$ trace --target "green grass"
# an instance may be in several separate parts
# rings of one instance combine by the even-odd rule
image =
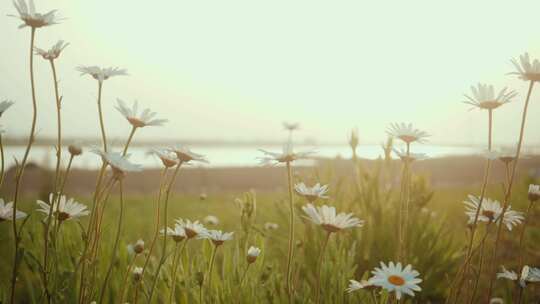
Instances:
[[[234,198],[244,199],[242,193],[210,194],[207,199],[174,193],[169,201],[168,222],[171,227],[175,218],[201,219],[210,214],[217,216],[221,222],[214,229],[235,232],[234,239],[218,248],[211,289],[203,289],[205,303],[287,303],[285,287],[285,265],[287,256],[288,220],[288,195],[284,192],[256,194],[256,207],[251,217],[242,214],[242,207]],[[395,260],[397,247],[396,230],[396,209],[399,193],[393,188],[386,188],[381,167],[371,172],[363,172],[356,182],[354,176],[336,180],[330,168],[319,168],[304,176],[295,176],[298,181],[317,181],[330,184],[330,198],[325,204],[336,206],[338,211],[351,211],[366,222],[364,227],[333,234],[324,258],[321,283],[322,303],[364,303],[371,300],[370,292],[360,291],[350,294],[344,293],[350,279],[367,278],[371,269],[383,261]],[[462,202],[468,193],[477,194],[479,186],[433,190],[420,178],[415,178],[412,189],[408,247],[408,260],[420,274],[422,291],[413,298],[407,298],[406,302],[439,303],[446,297],[449,285],[462,260],[467,232]],[[117,301],[122,280],[130,260],[126,246],[141,238],[149,245],[153,233],[155,192],[143,197],[127,197],[125,204],[125,217],[119,250],[115,254],[118,258],[106,291],[106,304]],[[296,196],[296,234],[297,244],[294,259],[294,281],[296,293],[296,303],[313,303],[317,260],[324,232],[304,219],[300,208],[306,202]],[[36,208],[33,200],[27,199],[19,209],[32,214],[24,229],[22,246],[25,252],[17,285],[17,299],[19,303],[43,303],[42,287],[39,272],[43,252],[42,215],[31,211]],[[57,252],[52,253],[55,269],[56,292],[54,297],[57,303],[76,303],[79,277],[74,271],[82,250],[84,236],[82,232],[87,223],[84,218],[80,223],[69,221],[62,225]],[[176,298],[179,303],[197,303],[199,296],[198,276],[206,273],[212,249],[211,242],[204,240],[189,240],[176,281]],[[116,191],[106,204],[103,239],[97,266],[97,277],[92,298],[97,299],[112,250],[119,210],[119,201]],[[139,295],[139,303],[147,303],[146,295],[152,283],[157,280],[153,303],[167,302],[170,290],[172,258],[168,258],[158,278],[154,275],[163,247],[160,237]],[[12,261],[11,226],[6,222],[0,223],[1,257],[3,261]],[[515,240],[519,230],[505,234],[503,256],[508,267],[515,265]],[[240,287],[240,279],[247,266],[245,255],[250,244],[262,248],[262,254],[249,270],[244,284]],[[0,299],[7,300],[11,263],[0,263]],[[526,203],[526,186],[528,181],[516,184],[513,209],[523,210]],[[540,234],[534,219],[527,236],[528,251],[538,250]],[[497,281],[496,295],[509,298],[512,286],[502,281]],[[498,184],[488,188],[489,197],[500,199],[503,192]],[[126,299],[132,303],[135,284],[130,280]],[[280,227],[275,231],[264,230],[265,222],[277,222]],[[533,287],[528,292],[529,301],[538,300],[538,290]],[[174,251],[174,242],[168,241],[167,255]],[[144,255],[138,257],[135,264],[142,267]],[[79,197],[78,201],[87,204],[91,198]],[[483,275],[481,285],[487,284],[488,277]],[[380,302],[384,302],[386,295],[381,295]]]

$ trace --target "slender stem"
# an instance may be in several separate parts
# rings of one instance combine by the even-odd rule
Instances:
[[[124,301],[126,293],[126,288],[129,276],[129,275],[131,272],[137,257],[137,255],[135,255],[130,263],[126,272],[123,279],[122,288],[119,290],[120,294],[120,301],[117,303],[125,303]]]
[[[115,240],[112,251],[108,269],[104,280],[102,285],[99,299],[99,303],[103,303],[105,292],[108,286],[108,282],[112,272],[112,270],[116,260],[117,250],[122,230],[122,226],[124,209],[123,188],[123,184],[122,180],[119,180],[120,198],[120,212],[119,214],[117,228]]]
[[[241,278],[240,285],[241,286],[242,286],[245,279],[247,275],[247,273],[251,264],[252,263],[248,263],[245,269]]]
[[[293,191],[292,170],[291,163],[286,161],[288,182],[289,198],[290,215],[289,224],[289,237],[287,267],[287,272],[286,283],[287,291],[289,295],[289,303],[292,303],[293,297],[292,282],[292,261],[294,253],[294,198]]]
[[[57,121],[57,158],[55,170],[55,192],[59,191],[58,190],[60,179],[60,165],[61,161],[62,141],[62,135],[61,112],[61,98],[59,94],[58,83],[55,65],[53,59],[49,60],[51,67],[53,78],[54,88],[56,101]]]
[[[137,127],[133,126],[129,135],[126,143],[123,150],[122,155],[125,156],[126,154],[133,137],[135,132],[137,129]]]
[[[169,303],[173,303],[176,284],[176,275],[178,267],[179,260],[180,260],[185,247],[189,239],[186,239],[183,243],[180,250],[178,250],[179,246],[179,244],[176,245],[173,262],[172,282],[170,294],[169,299]]]
[[[208,290],[211,290],[212,273],[215,260],[216,252],[217,254],[218,245],[214,245],[209,266],[209,268],[207,276],[208,280],[207,287]]]
[[[99,118],[101,132],[102,136],[103,146],[104,151],[107,152],[107,140],[105,131],[104,120],[101,102],[102,92],[102,82],[98,80],[98,97],[97,101]]]
[[[476,297],[477,290],[479,285],[480,279],[482,272],[484,261],[485,255],[484,257],[485,249],[485,242],[480,243],[480,253],[478,269],[476,278],[471,297],[469,301],[470,304],[473,304]],[[486,235],[489,235],[490,230],[492,221],[490,221],[487,226],[486,229]]]
[[[470,256],[472,252],[472,248],[476,232],[479,215],[482,208],[483,203],[489,179],[491,167],[491,159],[487,158],[485,169],[479,200],[479,205],[476,211],[474,219],[472,223],[471,234],[469,240],[465,261],[469,261],[464,263],[464,270],[461,277],[456,275],[455,279],[459,282],[457,285],[455,300],[453,303],[458,303],[462,288],[463,283],[468,272],[469,262],[471,261]],[[492,110],[488,110],[488,151],[492,151],[492,144],[493,114]],[[452,298],[453,291],[451,287],[448,299],[447,297],[445,304]]]
[[[13,234],[15,243],[14,250],[14,259],[11,279],[10,302],[11,304],[15,303],[15,288],[19,263],[17,261],[20,239],[17,231],[16,218],[16,212],[18,203],[21,184],[24,171],[29,154],[34,140],[37,117],[37,103],[36,99],[34,78],[33,63],[33,52],[36,27],[31,27],[30,55],[30,75],[32,99],[32,121],[30,133],[28,141],[23,158],[17,171],[16,176],[15,191],[13,203],[12,222]]]
[[[530,199],[529,202],[523,223],[523,225],[520,234],[518,251],[519,257],[518,268],[518,273],[522,270],[524,263],[524,245],[525,233],[528,222],[534,202]],[[520,285],[516,283],[516,288],[521,289],[522,289]],[[518,297],[517,303],[519,304],[522,300]],[[522,293],[518,291],[518,295]]]
[[[0,188],[2,187],[4,179],[5,167],[5,159],[3,143],[1,133],[0,136],[0,157],[1,161],[0,166]]]
[[[525,289],[518,284],[520,283],[516,284],[518,289],[519,289],[518,292],[517,299],[518,299],[516,303],[519,304],[521,304],[524,290]]]
[[[163,230],[166,231],[168,223],[168,205],[170,194],[172,187],[175,183],[177,176],[183,162],[179,162],[176,166],[175,170],[172,176],[169,183],[166,188],[165,195],[164,209],[164,213]],[[148,301],[151,302],[154,293],[155,287],[157,283],[160,271],[166,259],[166,250],[168,237],[164,237],[161,257],[156,272],[156,278],[153,282],[150,292]]]
[[[327,234],[323,243],[319,257],[317,274],[316,283],[316,299],[315,303],[320,303],[320,282],[321,278],[322,264],[325,251],[330,238],[331,232],[327,232]]]
[[[140,287],[139,289],[139,285],[138,283],[135,287],[135,292],[134,299],[133,303],[136,304],[137,304],[138,300],[139,291]]]
[[[144,266],[143,264],[142,276],[144,279],[144,274],[149,263],[150,258],[152,253],[154,249],[155,243],[157,239],[159,233],[160,213],[160,202],[164,186],[164,182],[166,177],[167,167],[165,167],[162,172],[161,175],[158,195],[155,206],[155,224],[154,233],[149,250],[148,254],[145,261]]]
[[[522,116],[519,139],[517,147],[516,156],[514,160],[509,182],[505,194],[503,208],[502,212],[500,216],[500,224],[498,227],[493,252],[493,256],[490,267],[491,271],[490,283],[487,294],[487,302],[489,303],[492,294],[493,288],[494,283],[496,275],[496,269],[495,267],[497,259],[497,254],[502,233],[503,221],[506,212],[509,206],[509,200],[512,192],[512,188],[519,159],[521,151],[524,135],[527,112],[531,94],[534,85],[534,81],[531,81],[529,87],[523,111]]]

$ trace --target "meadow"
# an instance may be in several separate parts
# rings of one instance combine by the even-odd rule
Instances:
[[[501,107],[517,106],[520,96],[505,87],[497,91],[492,85],[478,84],[465,94],[465,105],[486,113],[486,151],[481,157],[481,179],[454,187],[431,186],[427,177],[415,171],[429,156],[418,152],[429,137],[428,132],[416,128],[410,123],[391,123],[380,159],[368,162],[362,158],[357,130],[350,132],[349,144],[353,157],[349,160],[317,160],[314,166],[300,168],[296,166],[302,159],[316,159],[316,151],[297,151],[294,138],[301,132],[297,123],[284,123],[284,143],[281,151],[256,150],[261,166],[280,170],[281,189],[262,192],[255,188],[237,192],[214,192],[197,195],[175,191],[180,176],[190,179],[188,165],[212,161],[182,145],[173,142],[167,147],[157,147],[148,152],[161,161],[159,177],[146,177],[146,184],[155,185],[155,189],[135,196],[125,188],[131,178],[145,169],[130,160],[130,148],[145,128],[157,128],[168,122],[149,109],[117,98],[116,109],[131,128],[121,151],[114,151],[107,138],[108,130],[103,118],[102,95],[109,81],[126,81],[127,70],[115,67],[78,66],[82,81],[93,81],[97,84],[96,101],[101,142],[100,147],[89,147],[77,142],[64,143],[62,117],[62,96],[56,68],[68,43],[59,40],[49,51],[34,46],[35,35],[60,21],[56,11],[37,13],[33,1],[18,0],[14,2],[21,29],[30,31],[29,54],[32,122],[24,154],[10,174],[5,174],[4,153],[0,134],[2,163],[0,183],[11,185],[0,202],[0,303],[523,303],[540,303],[539,214],[535,204],[540,198],[540,188],[536,175],[519,166],[525,135],[528,112],[536,83],[540,81],[540,61],[525,54],[513,60],[514,75],[528,84],[528,94],[524,99],[522,116],[515,120],[520,127],[515,149],[500,151],[493,148],[493,114]],[[49,188],[38,196],[29,191],[23,179],[29,175],[29,159],[35,139],[39,97],[35,89],[34,60],[45,60],[50,63],[55,103],[56,116],[55,169],[48,172]],[[92,153],[102,162],[91,195],[70,194],[72,166],[83,153]],[[14,102],[7,100],[0,102],[0,116],[12,106]],[[502,178],[494,179],[494,172],[504,172]],[[349,174],[336,174],[344,166]]]

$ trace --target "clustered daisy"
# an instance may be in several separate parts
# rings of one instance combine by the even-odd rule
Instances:
[[[509,103],[517,94],[516,92],[511,90],[509,91],[506,87],[502,89],[495,95],[495,90],[492,85],[482,84],[481,83],[476,86],[471,86],[472,96],[466,94],[464,95],[467,99],[466,103],[471,105],[480,109],[493,110],[499,107],[504,104]]]
[[[105,152],[95,148],[92,152],[93,152],[101,156],[103,161],[111,167],[116,177],[121,179],[128,172],[132,172],[141,171],[142,167],[129,161],[130,154],[124,155],[118,152]]]
[[[206,230],[198,237],[202,239],[207,239],[211,240],[214,245],[217,246],[222,245],[225,241],[232,240],[234,232],[224,232],[220,230]]]
[[[180,227],[184,229],[186,237],[190,239],[195,237],[199,237],[202,235],[206,235],[206,228],[198,221],[192,221],[188,219],[176,219],[176,224]]]
[[[537,58],[532,61],[532,63],[528,53],[525,53],[519,57],[519,61],[515,59],[510,60],[516,69],[515,73],[514,71],[509,74],[517,75],[521,80],[536,82],[540,81],[540,62]]]
[[[261,252],[261,249],[257,247],[251,246],[250,246],[247,253],[246,259],[249,264],[254,263]]]
[[[138,103],[136,100],[133,104],[131,108],[126,105],[125,102],[120,99],[117,99],[117,104],[116,108],[128,121],[132,126],[136,128],[140,128],[148,126],[160,126],[169,120],[163,119],[153,119],[157,114],[156,112],[152,112],[149,108],[143,110],[139,114],[138,107]]]
[[[13,204],[12,202],[6,203],[4,201],[1,197],[0,199],[0,222],[5,221],[11,221],[13,218]],[[23,211],[16,210],[15,213],[15,219],[21,219],[27,217],[26,213],[22,212]]]
[[[336,208],[324,205],[317,207],[311,204],[304,205],[301,209],[306,213],[307,217],[306,218],[315,224],[320,226],[324,229],[329,233],[338,232],[344,229],[359,227],[363,226],[364,221],[357,218],[351,213],[342,213],[336,214]]]
[[[502,268],[502,272],[497,273],[497,278],[501,278],[506,279],[513,281],[517,281],[521,288],[525,288],[529,283],[536,283],[540,282],[540,268],[532,268],[526,265],[522,269],[521,274],[518,276],[517,272],[507,270],[503,265]]]
[[[399,139],[408,144],[413,142],[424,143],[429,135],[425,132],[420,130],[413,127],[411,123],[407,124],[403,123],[394,123],[390,125],[390,126],[387,132],[391,136]]]
[[[63,50],[70,44],[66,43],[62,40],[60,40],[48,50],[44,50],[36,47],[34,48],[35,54],[43,57],[43,59],[48,60],[53,60],[58,58]]]
[[[14,102],[9,100],[4,100],[0,102],[0,117],[2,116],[4,112],[14,104]]]
[[[126,69],[121,69],[116,67],[102,68],[96,66],[78,66],[77,71],[81,72],[81,76],[84,75],[90,75],[100,83],[114,76],[121,76],[128,75]]]
[[[399,150],[394,148],[393,150],[394,152],[402,161],[407,162],[412,162],[420,160],[423,160],[428,158],[426,154],[422,153],[415,153],[404,151],[403,149],[399,149]]]
[[[294,188],[297,194],[306,198],[309,202],[313,202],[319,198],[323,199],[327,199],[329,197],[325,194],[328,192],[328,185],[322,185],[319,183],[315,184],[312,188],[307,186],[303,183],[298,183],[300,184],[296,184]]]
[[[191,151],[188,147],[178,145],[178,146],[173,147],[169,148],[170,151],[176,154],[177,158],[183,163],[197,162],[208,163],[208,161],[205,156]]]
[[[499,219],[503,211],[501,204],[497,201],[488,198],[484,198],[480,208],[480,198],[472,195],[468,195],[469,200],[463,202],[466,208],[465,212],[469,219],[469,224],[474,223],[477,212],[478,214],[478,221],[485,222],[495,222],[500,223]],[[524,218],[521,212],[513,211],[509,205],[502,221],[510,232],[514,226],[516,226],[522,222]],[[481,211],[478,211],[479,207]]]
[[[315,152],[311,151],[295,152],[294,150],[292,141],[288,140],[283,146],[281,153],[271,152],[262,149],[258,149],[265,155],[259,158],[261,164],[265,165],[269,165],[281,163],[289,163],[300,159],[304,159],[313,154]]]
[[[186,231],[183,226],[178,223],[176,223],[173,228],[172,228],[167,227],[166,232],[164,229],[160,232],[166,236],[170,236],[177,243],[182,241],[187,237],[186,232]]]
[[[29,0],[28,5],[25,0],[18,0],[13,2],[16,9],[19,15],[17,16],[11,15],[9,16],[15,17],[21,19],[24,23],[19,26],[19,28],[23,28],[27,26],[33,28],[39,28],[56,24],[60,21],[56,15],[56,10],[52,10],[44,14],[36,12],[35,5],[33,0]]]
[[[90,212],[85,205],[81,204],[77,202],[72,198],[68,199],[63,195],[59,197],[52,193],[49,196],[49,203],[37,199],[37,203],[39,206],[38,211],[49,215],[50,209],[52,203],[52,217],[57,218],[61,222],[68,220],[77,219],[84,216],[88,215]]]

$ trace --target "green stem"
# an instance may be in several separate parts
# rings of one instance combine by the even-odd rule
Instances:
[[[126,143],[123,150],[122,154],[124,157],[127,153],[127,151],[132,140],[136,130],[137,130],[137,127],[133,126],[129,135]]]
[[[109,265],[105,278],[102,285],[99,299],[99,303],[103,303],[105,292],[108,286],[108,282],[110,278],[114,264],[115,264],[118,246],[122,229],[123,216],[124,210],[123,187],[123,183],[120,179],[119,183],[120,197],[120,212],[118,220],[116,235],[115,240],[111,254]]]
[[[211,257],[209,268],[207,276],[208,280],[207,288],[209,291],[211,287],[212,275],[213,268],[216,254],[217,252],[218,245],[214,245],[214,246]]]
[[[0,157],[1,161],[0,168],[0,188],[2,187],[4,179],[5,167],[5,159],[3,143],[1,133],[0,136]]]
[[[315,303],[320,303],[320,282],[321,278],[322,264],[325,251],[330,238],[331,232],[327,232],[327,234],[323,244],[321,250],[319,257],[317,274],[316,283],[316,299]]]
[[[184,240],[184,241],[180,250],[178,250],[179,246],[179,244],[176,245],[173,261],[172,284],[171,289],[168,303],[173,303],[174,295],[176,284],[176,277],[178,266],[179,260],[180,260],[185,247],[189,239]]]
[[[102,92],[102,82],[98,80],[98,97],[97,101],[99,118],[100,128],[102,136],[102,139],[104,152],[107,152],[107,141],[104,123],[104,119],[103,114],[101,102]]]
[[[286,273],[287,271],[286,284],[287,290],[289,297],[289,303],[292,303],[293,299],[292,280],[292,261],[294,253],[294,199],[293,190],[292,171],[291,162],[286,162],[288,183],[289,197],[290,216],[289,221],[289,236],[288,253],[287,264]]]
[[[15,289],[19,262],[17,261],[20,239],[17,229],[16,220],[16,212],[18,204],[20,189],[26,163],[34,140],[37,117],[37,104],[35,91],[35,87],[33,65],[33,54],[35,35],[36,28],[32,26],[31,31],[30,54],[30,75],[32,99],[32,121],[30,133],[28,141],[22,161],[19,166],[16,175],[15,191],[13,203],[12,226],[15,244],[14,249],[14,258],[11,279],[10,302],[11,304],[15,303]]]
[[[242,286],[245,279],[247,275],[247,273],[251,264],[252,263],[248,263],[248,264],[243,273],[242,278],[241,276],[240,286]]]
[[[522,116],[519,139],[516,154],[511,173],[509,182],[506,191],[504,199],[503,209],[500,218],[500,223],[498,227],[492,257],[493,255],[492,261],[490,267],[491,271],[490,282],[487,294],[487,302],[489,303],[492,294],[494,282],[496,277],[496,268],[497,254],[502,233],[503,221],[505,214],[508,209],[509,205],[509,200],[512,192],[512,188],[519,159],[521,151],[523,141],[528,107],[532,90],[534,85],[534,81],[531,81],[529,87],[523,111]]]

